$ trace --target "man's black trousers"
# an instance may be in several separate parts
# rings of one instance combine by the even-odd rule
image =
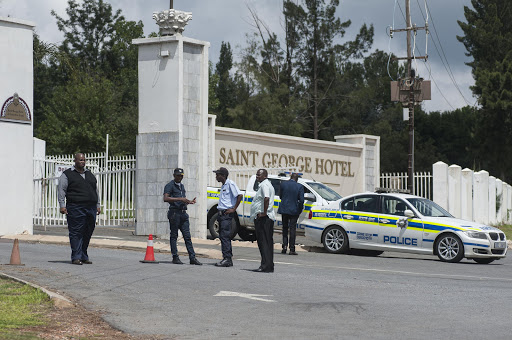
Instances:
[[[289,242],[289,247],[290,251],[295,251],[296,233],[296,226],[299,215],[294,215],[282,214],[282,238],[283,236],[282,249],[286,250],[288,243],[288,230],[290,235]]]
[[[90,240],[94,231],[97,213],[97,206],[89,206],[89,207],[76,204],[68,204],[66,207],[68,213],[67,218],[70,243],[72,252],[71,255],[71,260],[81,260],[85,261],[89,259],[87,252]]]
[[[255,229],[258,247],[261,255],[261,269],[265,271],[274,271],[273,252],[273,229],[274,221],[266,215],[255,219]]]

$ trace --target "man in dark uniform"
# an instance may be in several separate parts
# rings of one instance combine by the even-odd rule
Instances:
[[[96,219],[96,215],[101,213],[99,197],[97,189],[97,180],[90,170],[85,168],[86,159],[84,153],[77,153],[74,159],[75,165],[65,171],[59,178],[58,191],[58,199],[61,213],[66,214],[68,225],[70,244],[72,252],[71,257],[72,265],[93,264],[89,259],[87,251],[95,227]]]
[[[295,251],[296,229],[297,221],[303,209],[304,199],[304,186],[298,183],[299,174],[295,173],[292,173],[289,181],[281,181],[280,190],[280,194],[281,202],[278,209],[278,213],[282,215],[282,235],[283,239],[282,246],[282,253],[286,254],[288,243],[288,229],[290,233],[289,243],[290,255],[298,255]]]
[[[172,263],[177,264],[183,264],[179,258],[177,248],[178,229],[182,233],[189,256],[190,264],[197,265],[203,265],[197,259],[194,250],[191,239],[189,224],[189,216],[186,211],[189,204],[196,204],[196,198],[189,200],[186,198],[186,194],[184,186],[181,182],[185,172],[180,168],[176,168],[173,174],[175,179],[165,185],[163,201],[169,203],[168,217],[170,226],[170,245],[173,258]]]

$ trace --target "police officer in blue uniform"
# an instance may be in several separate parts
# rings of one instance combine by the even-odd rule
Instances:
[[[196,204],[196,197],[192,200],[187,199],[184,185],[181,183],[184,175],[184,172],[182,168],[176,168],[173,173],[175,179],[166,184],[164,191],[163,201],[169,203],[168,217],[170,226],[170,244],[172,256],[172,263],[177,264],[183,264],[179,258],[177,248],[178,229],[182,233],[189,256],[190,264],[195,265],[203,265],[197,259],[194,250],[191,239],[189,223],[189,216],[186,211],[189,204]]]

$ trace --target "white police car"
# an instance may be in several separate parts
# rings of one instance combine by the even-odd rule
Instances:
[[[437,255],[442,262],[458,262],[465,257],[480,263],[487,264],[506,256],[507,242],[505,235],[501,230],[480,224],[455,218],[435,203],[427,199],[413,195],[397,193],[362,193],[345,197],[340,203],[321,210],[312,209],[305,230],[305,236],[309,239],[323,244],[325,249],[332,253],[346,253],[353,249],[361,249],[369,255],[379,255],[384,251],[389,251]]]

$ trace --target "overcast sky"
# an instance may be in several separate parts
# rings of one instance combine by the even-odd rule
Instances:
[[[428,64],[418,59],[417,64],[418,73],[421,77],[432,80],[432,101],[424,101],[424,109],[428,111],[437,110],[451,110],[476,103],[469,88],[473,83],[471,69],[464,64],[470,60],[465,55],[465,48],[455,37],[463,33],[458,25],[457,20],[465,21],[463,6],[470,6],[470,0],[426,0],[430,11],[429,24],[431,33],[428,42]],[[282,0],[174,0],[174,7],[179,10],[191,12],[193,17],[185,29],[184,36],[210,42],[210,60],[215,64],[218,60],[221,41],[229,42],[235,54],[245,42],[245,33],[252,32],[251,19],[247,6],[251,6],[258,14],[279,36],[283,36],[281,22]],[[341,0],[337,13],[342,21],[351,20],[352,24],[342,41],[353,40],[362,24],[373,24],[375,31],[373,49],[378,49],[394,53],[398,56],[406,56],[406,37],[404,33],[395,33],[394,38],[390,40],[387,34],[387,27],[394,25],[395,29],[405,28],[405,0]],[[36,25],[35,30],[43,41],[55,43],[59,43],[63,38],[57,27],[55,18],[49,13],[53,8],[60,16],[64,16],[67,5],[67,0],[0,0],[0,16],[17,18],[32,21]],[[104,0],[112,4],[114,9],[120,9],[127,20],[143,20],[145,35],[159,29],[152,18],[152,13],[169,7],[170,0]],[[425,26],[425,0],[411,0],[412,23],[420,27]],[[425,31],[418,31],[416,55],[425,55]]]

